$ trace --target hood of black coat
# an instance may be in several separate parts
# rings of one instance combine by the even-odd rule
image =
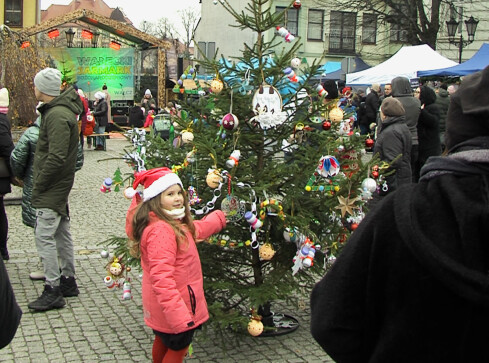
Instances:
[[[401,76],[400,77],[396,77],[391,81],[392,93],[391,93],[393,97],[411,96],[414,94],[413,93],[410,81],[408,78]]]
[[[414,256],[434,277],[455,294],[478,304],[489,307],[489,245],[488,241],[489,231],[489,175],[483,172],[479,175],[456,176],[448,173],[418,184],[400,188],[394,196],[394,206],[397,228],[401,233],[402,239]]]
[[[431,87],[427,86],[422,86],[420,89],[420,97],[419,97],[421,104],[428,105],[432,104],[436,102],[436,94],[434,90]]]

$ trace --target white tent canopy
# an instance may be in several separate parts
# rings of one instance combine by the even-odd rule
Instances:
[[[425,44],[414,46],[404,46],[390,58],[384,62],[374,67],[358,72],[346,74],[346,85],[351,86],[369,86],[374,83],[383,85],[391,82],[392,79],[398,76],[404,76],[410,79],[417,78],[417,72],[420,71],[437,69],[449,67],[458,64],[444,57],[435,51],[429,46]]]

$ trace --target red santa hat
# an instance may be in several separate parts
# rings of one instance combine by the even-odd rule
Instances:
[[[132,188],[128,188],[123,192],[127,198],[132,198],[137,194],[136,188],[140,185],[144,186],[142,197],[143,201],[147,201],[155,197],[170,187],[176,184],[180,185],[183,190],[183,185],[179,177],[167,167],[159,167],[161,168],[156,168],[139,172],[135,174],[135,179]]]

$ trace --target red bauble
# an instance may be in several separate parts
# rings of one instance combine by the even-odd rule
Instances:
[[[377,171],[373,171],[372,174],[373,178],[376,179],[379,177],[379,172]]]
[[[298,0],[293,3],[293,7],[296,9],[300,9],[301,8],[301,4],[300,0]]]
[[[352,231],[356,230],[358,228],[358,224],[356,223],[352,223],[350,227]]]
[[[365,144],[367,148],[372,148],[374,145],[374,140],[370,138],[368,138],[365,140]]]
[[[228,113],[223,117],[221,122],[223,127],[227,130],[233,130],[238,126],[239,122],[238,118],[233,114],[232,113]]]
[[[324,121],[322,124],[323,131],[324,130],[329,130],[331,127],[331,122],[328,121]]]

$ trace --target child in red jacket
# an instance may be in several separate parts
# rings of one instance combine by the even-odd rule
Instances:
[[[125,195],[133,200],[126,217],[126,231],[130,239],[134,241],[131,251],[133,255],[141,258],[141,266],[143,270],[142,297],[145,323],[154,330],[155,336],[152,353],[154,362],[183,362],[193,337],[194,330],[208,320],[209,316],[204,295],[202,269],[196,245],[196,241],[205,239],[218,232],[226,226],[226,218],[223,212],[219,210],[214,211],[201,220],[193,221],[190,211],[188,197],[178,176],[168,168],[162,167],[136,173],[133,187],[125,191]],[[142,195],[135,191],[139,184],[145,186]]]

